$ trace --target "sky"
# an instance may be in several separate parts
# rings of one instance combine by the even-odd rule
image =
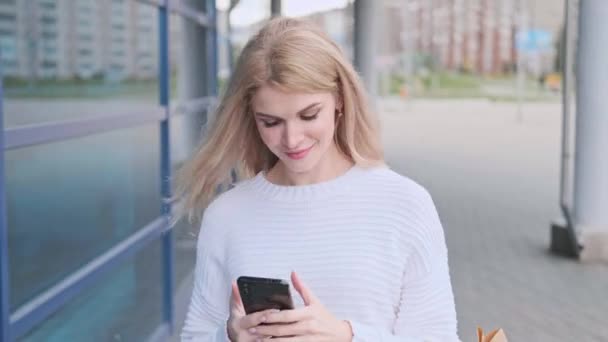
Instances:
[[[235,27],[242,26],[246,26],[266,18],[270,15],[270,0],[241,0],[237,6],[233,10],[231,14],[231,24]],[[287,16],[301,16],[316,12],[337,8],[345,7],[349,0],[282,0],[282,8],[283,14]],[[216,0],[217,9],[225,10],[229,7],[230,0]]]

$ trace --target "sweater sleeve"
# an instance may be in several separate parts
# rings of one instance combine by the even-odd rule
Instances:
[[[354,335],[353,342],[415,342],[432,341],[451,342],[460,341],[457,335],[457,324],[455,307],[449,272],[447,252],[443,230],[436,210],[430,195],[424,189],[422,197],[419,218],[419,227],[414,227],[418,232],[412,253],[406,262],[405,272],[402,277],[401,297],[392,330],[384,329],[368,325],[362,322],[350,321]]]
[[[194,272],[194,287],[184,326],[181,335],[181,342],[224,342],[229,341],[226,328],[226,324],[229,314],[230,281],[223,268],[223,244],[221,240],[222,230],[214,221],[212,207],[208,207],[205,213],[198,238],[196,264]]]

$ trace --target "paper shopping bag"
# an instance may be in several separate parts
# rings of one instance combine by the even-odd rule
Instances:
[[[477,328],[478,342],[508,342],[507,338],[503,330],[499,329],[492,331],[486,335],[484,335],[483,330],[483,329],[479,327]]]

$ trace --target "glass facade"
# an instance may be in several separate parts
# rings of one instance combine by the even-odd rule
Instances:
[[[149,341],[166,338],[174,330],[173,297],[193,268],[197,229],[185,222],[168,231],[168,208],[162,199],[170,195],[169,181],[174,171],[191,154],[201,131],[191,127],[194,122],[202,122],[216,93],[217,77],[215,28],[215,1],[85,0],[74,1],[46,0],[9,1],[0,0],[0,70],[2,78],[0,98],[0,341]],[[204,58],[186,58],[184,54],[201,35]],[[188,80],[179,80],[186,73],[190,74]]]
[[[11,306],[13,310],[107,250],[159,216],[160,208],[159,131],[156,123],[143,126],[113,131],[81,138],[10,150],[5,153],[5,171],[7,208]]]
[[[155,330],[162,322],[162,300],[150,300],[162,297],[162,278],[159,266],[162,250],[157,239],[137,254],[107,274],[94,286],[84,291],[41,324],[35,327],[26,335],[17,341],[27,342],[102,341],[142,341],[153,334]]]

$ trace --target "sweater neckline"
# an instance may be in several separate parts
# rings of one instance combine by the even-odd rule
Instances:
[[[333,194],[343,189],[353,182],[356,177],[364,171],[361,167],[354,165],[344,173],[332,179],[326,181],[304,185],[280,185],[270,182],[266,177],[266,171],[260,171],[252,180],[251,185],[257,194],[264,195],[272,198],[289,199],[293,200],[314,198],[320,196],[325,196]]]

